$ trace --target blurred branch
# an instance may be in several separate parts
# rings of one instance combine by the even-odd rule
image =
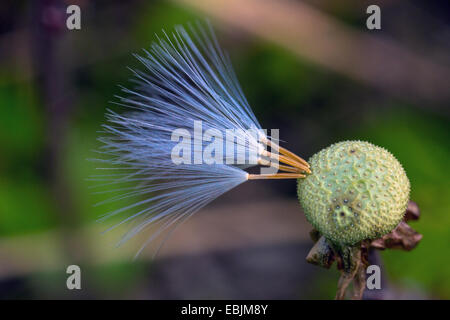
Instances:
[[[66,139],[75,97],[72,93],[73,89],[69,82],[70,76],[63,64],[60,54],[61,41],[65,28],[65,7],[59,0],[43,0],[33,2],[32,9],[32,20],[31,47],[33,51],[32,62],[38,76],[37,88],[47,120],[46,127],[46,145],[43,151],[43,161],[44,175],[50,187],[57,209],[57,217],[58,221],[66,232],[60,232],[65,246],[64,253],[70,260],[74,259],[77,251],[85,250],[84,246],[75,251],[75,245],[65,236],[67,231],[77,226],[79,221],[72,196],[72,190],[63,166],[65,153]]]
[[[204,209],[170,236],[158,254],[157,259],[182,255],[187,255],[264,245],[271,245],[279,243],[292,243],[305,242],[308,238],[308,231],[310,227],[296,200],[274,199],[269,196],[267,201],[248,201],[244,203],[217,205]],[[0,239],[0,279],[15,276],[26,275],[31,273],[56,270],[61,270],[61,265],[65,266],[64,255],[61,250],[60,230],[37,234]],[[126,225],[121,229],[101,234],[107,227],[99,224],[85,227],[77,231],[65,231],[65,237],[71,242],[89,246],[89,252],[81,251],[78,257],[80,262],[88,264],[100,265],[120,261],[131,261],[142,244],[147,240],[150,233],[144,232],[138,235],[121,248],[116,248],[115,244],[127,229]],[[143,260],[151,260],[159,244],[157,240],[144,249],[138,259]]]
[[[370,34],[370,31],[363,32],[350,28],[332,17],[303,2],[288,0],[218,0],[214,1],[206,0],[176,0],[177,3],[193,7],[226,23],[257,35],[266,40],[271,41],[293,52],[299,56],[356,80],[362,81],[397,96],[413,100],[417,98],[437,102],[445,102],[449,100],[450,94],[448,87],[450,80],[450,71],[448,67],[439,64],[412,52],[391,40]],[[365,30],[365,25],[361,25],[361,30]]]

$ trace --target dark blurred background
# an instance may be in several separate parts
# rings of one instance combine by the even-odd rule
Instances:
[[[100,215],[126,204],[126,202],[95,206],[105,196],[93,194],[88,177],[95,174],[96,163],[87,161],[99,145],[97,138],[106,109],[119,91],[118,84],[127,85],[131,74],[127,67],[141,67],[131,55],[149,46],[161,29],[170,30],[175,25],[209,18],[215,28],[222,46],[230,55],[240,82],[254,112],[264,128],[280,128],[280,137],[288,148],[306,158],[330,144],[345,139],[366,140],[389,149],[404,166],[412,185],[411,198],[420,205],[422,216],[411,226],[425,236],[418,247],[410,252],[392,250],[381,253],[384,285],[380,298],[450,298],[450,206],[449,171],[450,33],[448,1],[375,1],[274,0],[76,1],[2,1],[0,5],[0,298],[122,298],[126,299],[197,298],[310,298],[333,299],[339,273],[308,265],[304,259],[312,243],[308,234],[311,227],[305,219],[296,198],[296,181],[262,181],[246,183],[220,198],[196,215],[174,233],[154,260],[152,247],[144,251],[136,261],[132,259],[145,235],[120,248],[113,247],[120,234],[99,234],[106,226],[94,222]],[[72,264],[80,265],[82,272],[82,290],[69,291],[66,287],[66,267]],[[81,30],[67,30],[66,7],[76,3],[81,9]],[[372,3],[381,7],[381,30],[368,30],[366,9]]]

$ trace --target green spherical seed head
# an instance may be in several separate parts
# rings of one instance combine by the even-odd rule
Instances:
[[[298,196],[308,221],[326,238],[334,243],[344,245],[353,245],[365,239],[376,239],[392,231],[402,219],[406,209],[409,198],[410,184],[405,172],[401,165],[391,153],[384,149],[367,142],[357,141],[344,141],[330,146],[313,155],[309,161],[312,173],[305,178],[298,180]]]

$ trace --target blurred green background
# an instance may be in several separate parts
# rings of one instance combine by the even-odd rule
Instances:
[[[233,6],[228,10],[215,10],[226,1],[76,1],[82,10],[82,30],[69,32],[65,27],[65,1],[5,2],[0,6],[0,298],[333,298],[338,276],[337,271],[326,271],[307,265],[304,258],[312,243],[304,231],[311,227],[299,219],[298,238],[283,238],[283,227],[264,240],[264,223],[256,211],[249,213],[248,229],[259,230],[257,239],[248,246],[244,228],[236,237],[243,240],[239,243],[203,249],[202,241],[196,242],[194,252],[176,247],[183,239],[173,239],[171,254],[161,255],[153,264],[150,253],[134,261],[130,260],[139,247],[132,244],[128,249],[114,248],[115,235],[108,238],[98,233],[107,227],[94,222],[102,214],[122,206],[125,202],[93,206],[106,197],[94,194],[87,179],[96,172],[96,164],[87,160],[99,145],[97,139],[106,109],[119,91],[118,84],[128,85],[131,74],[127,67],[140,67],[131,54],[146,48],[161,30],[208,17],[216,28],[222,46],[229,53],[242,87],[263,128],[280,128],[280,137],[290,149],[306,158],[330,144],[345,139],[367,140],[390,150],[404,166],[412,185],[411,199],[418,203],[421,210],[420,220],[410,225],[424,236],[418,247],[410,252],[392,250],[381,253],[386,278],[395,293],[390,298],[450,298],[450,195],[448,162],[450,158],[449,105],[449,9],[445,1],[394,3],[382,0],[382,30],[368,31],[365,27],[367,1],[345,1],[331,4],[325,1],[288,1],[303,14],[312,14],[309,29],[279,35],[279,39],[298,40],[296,45],[286,46],[267,35],[265,29],[281,30],[265,22],[257,0],[242,4],[242,12],[253,12],[259,24],[243,20],[233,22]],[[280,204],[280,212],[302,216],[300,206],[295,210],[296,193],[294,180],[246,185],[211,206],[210,212],[239,210],[243,203],[274,199]],[[83,269],[83,291],[65,290],[66,266],[77,263]],[[316,38],[318,42],[339,43],[339,37],[354,36],[354,42],[335,47],[337,54],[304,38],[303,33]],[[319,57],[339,57],[340,52],[349,52],[355,56],[355,70],[347,70],[339,58],[322,61]],[[328,40],[315,24],[331,23],[341,29]],[[386,65],[361,57],[361,52],[374,52]],[[274,16],[283,14],[281,0],[273,9]],[[204,223],[210,231],[221,228],[221,223]],[[242,266],[240,257],[249,255],[256,257]],[[280,279],[277,286],[265,283],[267,277]],[[200,213],[193,223],[201,224],[208,215]],[[426,71],[429,67],[440,71],[440,78]],[[240,224],[236,215],[231,223]],[[358,69],[360,62],[368,67]]]

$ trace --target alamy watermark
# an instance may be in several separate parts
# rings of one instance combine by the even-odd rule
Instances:
[[[371,5],[367,7],[366,12],[366,13],[371,15],[366,19],[366,27],[370,30],[375,30],[373,29],[380,30],[381,28],[381,10],[379,6],[377,5]]]
[[[72,290],[76,289],[79,290],[81,289],[81,268],[77,265],[69,265],[66,270],[66,274],[70,274],[67,278],[66,283],[67,289]]]
[[[381,268],[377,265],[369,265],[366,270],[366,273],[368,276],[366,280],[366,286],[368,290],[377,290],[381,289]]]
[[[68,16],[66,20],[66,27],[70,30],[80,30],[81,28],[81,10],[79,6],[77,5],[69,5],[66,10],[66,13]]]
[[[278,149],[272,148],[268,157],[267,149],[268,131],[264,129],[259,129],[255,128],[245,129],[236,128],[232,129],[220,130],[216,128],[208,128],[204,130],[202,121],[196,120],[191,131],[185,128],[178,128],[172,131],[171,136],[171,141],[175,143],[171,150],[171,160],[175,165],[188,164],[207,164],[248,165],[250,166],[263,164],[271,167],[261,167],[261,173],[272,174],[277,172],[278,164]],[[273,141],[277,146],[279,137],[279,129],[270,129],[270,141]]]

